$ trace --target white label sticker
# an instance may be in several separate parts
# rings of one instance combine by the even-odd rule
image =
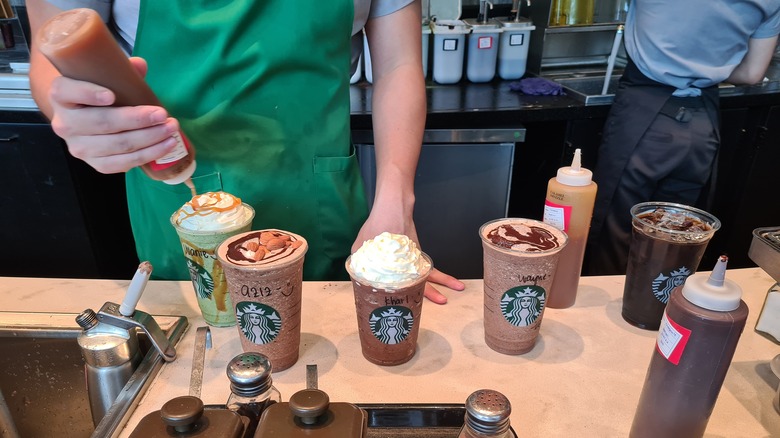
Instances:
[[[478,40],[478,48],[481,49],[488,49],[492,48],[493,44],[493,37],[487,36],[483,37],[479,37]]]
[[[657,344],[659,352],[666,358],[669,359],[675,349],[683,337],[683,335],[679,332],[670,324],[666,314],[664,312],[657,337]]]
[[[545,223],[551,225],[561,230],[565,230],[565,211],[563,207],[553,206],[548,203],[544,206],[543,221]]]
[[[456,39],[444,39],[443,42],[443,50],[446,51],[456,51],[458,46],[458,40]]]
[[[171,134],[177,141],[176,145],[169,153],[155,161],[158,164],[166,164],[174,162],[179,160],[187,156],[188,152],[183,140],[177,131],[176,133]]]
[[[509,42],[510,46],[514,46],[523,45],[524,43],[524,34],[520,33],[521,34],[511,34],[509,38]]]

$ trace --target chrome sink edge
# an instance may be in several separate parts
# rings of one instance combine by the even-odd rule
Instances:
[[[124,426],[164,364],[163,357],[152,347],[147,353],[107,413],[91,435],[92,438],[117,437],[121,433]],[[15,337],[38,337],[42,336],[68,338],[72,337],[74,341],[81,329],[75,322],[76,313],[20,312],[0,311],[0,334],[9,334]],[[172,345],[176,346],[190,325],[186,316],[154,315],[155,319],[166,334]]]
[[[140,402],[141,395],[145,394],[152,382],[159,372],[164,363],[162,356],[154,349],[150,349],[119,395],[114,403],[91,435],[92,438],[115,437],[119,436],[132,413]],[[186,317],[180,316],[177,323],[172,326],[170,331],[166,330],[170,343],[175,346],[190,326]]]

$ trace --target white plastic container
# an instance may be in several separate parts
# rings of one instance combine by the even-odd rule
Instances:
[[[495,75],[498,54],[499,38],[501,31],[500,25],[495,21],[491,19],[484,23],[479,22],[475,19],[466,19],[464,21],[469,31],[468,37],[468,45],[466,65],[466,71],[467,77],[471,82],[480,83],[491,81]]]
[[[429,55],[430,39],[430,35],[432,32],[429,21],[422,24],[422,56],[423,74],[426,79],[428,75],[428,63]]]
[[[462,78],[465,53],[465,44],[466,36],[469,30],[463,21],[459,20],[439,20],[434,23],[433,30],[434,41],[433,56],[433,78],[435,82],[442,84],[454,84],[459,82]]]
[[[502,18],[497,18],[496,21],[500,24],[502,31],[500,38],[497,66],[499,77],[504,80],[512,80],[519,79],[525,74],[530,43],[531,31],[535,29],[530,20],[520,16],[517,20]]]

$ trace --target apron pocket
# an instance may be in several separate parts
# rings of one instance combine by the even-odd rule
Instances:
[[[314,157],[314,173],[316,184],[317,208],[317,216],[319,224],[320,238],[323,243],[323,255],[332,261],[329,270],[337,278],[346,278],[346,272],[343,265],[360,228],[367,217],[367,207],[363,185],[356,156],[354,153],[347,157]]]

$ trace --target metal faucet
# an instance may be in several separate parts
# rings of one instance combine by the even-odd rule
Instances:
[[[121,305],[107,301],[97,313],[90,309],[86,309],[76,317],[76,323],[84,329],[77,339],[85,362],[87,386],[94,425],[100,422],[139,365],[142,359],[137,336],[137,328],[146,333],[152,345],[167,363],[176,359],[176,351],[158,324],[152,316],[135,308],[152,270],[151,263],[142,262],[132,280]]]
[[[488,21],[488,10],[487,6],[489,5],[489,9],[492,10],[494,6],[493,3],[487,0],[480,0],[480,6],[478,15],[477,22],[481,24],[486,24]]]
[[[510,18],[512,18],[514,22],[520,22],[520,0],[513,0],[512,5],[510,12]],[[526,6],[530,8],[531,4],[531,0],[526,0]]]

